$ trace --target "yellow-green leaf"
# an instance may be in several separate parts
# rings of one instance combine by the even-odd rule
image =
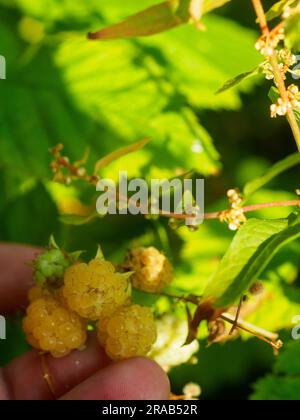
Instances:
[[[264,186],[277,176],[286,171],[297,165],[300,165],[300,153],[296,153],[291,155],[279,162],[272,166],[266,174],[247,183],[244,189],[244,196],[247,198],[255,192]]]
[[[256,69],[246,72],[245,72],[227,81],[216,93],[216,94],[220,94],[236,86],[246,79],[257,74],[258,74],[258,68],[254,68]]]
[[[227,307],[233,304],[247,291],[270,262],[276,253],[287,243],[300,237],[300,216],[293,214],[287,219],[271,220],[251,219],[242,227],[235,237],[231,245],[220,264],[218,269],[204,293],[204,298],[213,301],[216,307]]]
[[[232,0],[204,0],[203,5],[203,14],[208,13],[217,8],[221,7],[227,3],[231,1]]]

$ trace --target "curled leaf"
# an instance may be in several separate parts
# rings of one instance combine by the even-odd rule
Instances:
[[[75,215],[61,215],[60,218],[59,218],[62,223],[68,225],[79,226],[87,224],[93,221],[97,218],[102,217],[95,211],[94,211],[89,215],[85,216]]]
[[[254,70],[247,72],[241,74],[226,82],[216,93],[217,94],[223,93],[224,92],[236,86],[246,79],[257,74],[258,74],[258,68],[255,68]]]
[[[199,22],[203,14],[207,13],[214,9],[222,6],[231,0],[169,0],[162,3],[155,5],[133,15],[121,22],[107,27],[93,33],[88,34],[89,40],[107,40],[127,38],[148,36],[160,33],[171,29],[186,23],[193,22]]]
[[[148,36],[168,30],[188,21],[189,17],[187,13],[184,17],[182,9],[179,14],[177,13],[181,2],[178,0],[171,0],[156,5],[146,9],[134,15],[119,23],[112,25],[97,32],[88,34],[88,38],[92,40],[98,39],[102,40],[106,40],[144,36]]]
[[[245,185],[243,194],[247,198],[264,186],[276,177],[288,170],[300,164],[300,153],[296,153],[291,155],[279,162],[274,165],[262,176],[254,179]]]
[[[96,163],[95,168],[95,172],[96,174],[99,170],[104,168],[114,161],[124,156],[137,151],[141,149],[147,144],[150,142],[150,138],[146,137],[148,138],[146,138],[128,146],[126,146],[115,151],[102,158]]]

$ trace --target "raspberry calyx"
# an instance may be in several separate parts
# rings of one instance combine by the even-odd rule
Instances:
[[[37,284],[43,287],[48,287],[57,288],[61,287],[63,283],[64,273],[67,268],[76,262],[81,254],[81,251],[72,253],[68,253],[61,250],[56,243],[53,237],[51,237],[48,249],[37,257],[33,264],[33,272],[34,278]]]

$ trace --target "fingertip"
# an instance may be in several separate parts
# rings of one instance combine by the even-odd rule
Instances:
[[[98,372],[87,380],[75,388],[63,397],[63,399],[70,400],[168,400],[170,393],[170,384],[167,376],[158,364],[146,358],[134,358],[122,361],[113,364]]]
[[[25,308],[27,303],[27,295],[29,288],[33,285],[32,270],[29,263],[41,252],[39,249],[28,246],[9,244],[0,244],[0,269],[2,274],[1,276],[0,283],[1,289],[5,292],[0,295],[0,308],[2,313],[10,313],[17,310]]]
[[[130,370],[136,371],[140,377],[144,378],[144,383],[147,382],[147,386],[143,391],[148,392],[143,399],[164,400],[168,400],[170,395],[170,382],[168,377],[164,370],[154,361],[148,358],[141,357],[127,360],[127,369]]]
[[[15,360],[8,366],[4,370],[13,399],[20,400],[46,400],[60,397],[101,369],[111,363],[104,351],[98,344],[95,334],[89,335],[86,349],[82,351],[75,350],[67,356],[59,359],[55,359],[50,355],[41,356],[38,351],[32,350]]]

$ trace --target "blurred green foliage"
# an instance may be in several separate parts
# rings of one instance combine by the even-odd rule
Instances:
[[[268,85],[262,85],[259,78],[248,79],[239,86],[220,95],[214,95],[225,81],[258,65],[261,59],[253,47],[256,39],[254,16],[249,4],[231,3],[216,13],[204,18],[206,30],[201,33],[189,25],[153,37],[102,43],[86,41],[86,33],[115,22],[158,1],[150,0],[121,1],[117,0],[42,0],[0,0],[0,53],[7,58],[7,80],[0,84],[1,107],[0,112],[0,240],[45,245],[51,233],[66,249],[86,249],[88,257],[93,254],[99,241],[108,257],[117,262],[132,244],[153,245],[165,250],[176,266],[175,288],[190,293],[202,294],[234,236],[219,222],[206,222],[195,234],[182,227],[177,231],[170,230],[165,220],[153,221],[138,217],[111,216],[84,226],[67,226],[59,222],[59,199],[84,199],[82,191],[59,189],[50,182],[50,156],[48,149],[60,143],[65,144],[65,154],[73,160],[80,159],[88,146],[91,150],[88,167],[109,152],[147,136],[153,138],[149,146],[110,165],[102,174],[115,179],[118,169],[128,169],[129,176],[170,177],[192,169],[206,177],[206,209],[211,211],[226,208],[225,190],[237,186],[241,188],[255,177],[264,175],[270,165],[295,151],[284,121],[269,121]],[[252,385],[258,377],[271,370],[275,359],[269,348],[253,339],[249,342],[241,340],[208,348],[202,342],[197,366],[180,366],[171,373],[173,390],[180,392],[184,384],[192,380],[200,384],[203,390],[203,398],[242,399],[249,397]],[[293,317],[300,313],[299,265],[300,243],[296,241],[280,252],[260,277],[265,283],[266,297],[248,320],[260,326],[274,331],[290,329]],[[273,180],[250,198],[252,203],[294,198],[292,192],[299,186],[299,176],[295,168]],[[277,396],[291,396],[292,392],[286,390],[292,380],[288,369],[275,369],[275,373],[260,382],[254,395],[270,399]],[[17,320],[9,322],[8,340],[0,343],[0,363],[4,365],[27,348]],[[291,209],[258,211],[254,216],[270,218],[286,217]],[[299,355],[292,346],[287,350],[295,359]],[[279,380],[282,385],[283,392],[273,390]],[[275,376],[283,373],[288,375],[283,378]]]
[[[255,391],[251,398],[253,400],[299,400],[300,384],[300,380],[299,376],[300,372],[300,344],[300,341],[290,342],[286,349],[278,359],[275,364],[273,375],[269,375],[259,381],[255,386]]]

